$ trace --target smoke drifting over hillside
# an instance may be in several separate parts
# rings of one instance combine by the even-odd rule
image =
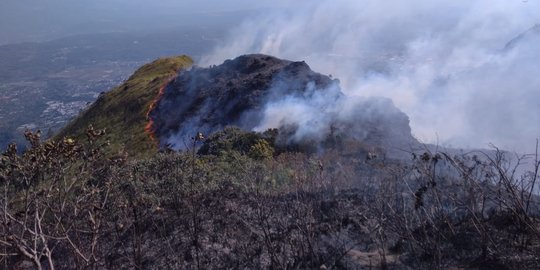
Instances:
[[[308,143],[321,150],[326,139],[340,137],[353,138],[367,146],[384,146],[392,150],[409,146],[417,143],[411,135],[408,117],[396,108],[388,98],[346,98],[341,91],[339,81],[313,71],[305,62],[293,62],[259,54],[260,55],[244,55],[209,68],[194,67],[190,70],[182,72],[164,88],[162,96],[150,112],[152,123],[149,130],[159,141],[161,146],[167,146],[176,149],[184,149],[190,146],[190,138],[198,132],[210,134],[223,128],[228,125],[235,125],[247,130],[265,131],[270,128],[280,128],[278,143],[283,146],[298,143]]]
[[[347,96],[381,96],[391,98],[397,106],[410,116],[413,133],[424,142],[436,142],[461,147],[485,147],[492,143],[510,150],[530,151],[535,139],[540,136],[540,72],[540,33],[531,27],[540,22],[540,3],[536,1],[448,1],[442,2],[422,0],[407,2],[400,1],[350,0],[337,1],[324,0],[320,1],[298,1],[281,11],[249,19],[230,33],[229,39],[204,60],[202,64],[220,64],[223,60],[247,53],[264,53],[293,60],[305,60],[313,69],[339,78]],[[285,101],[282,107],[274,107],[274,111],[295,110]],[[294,121],[295,114],[288,114],[289,120]],[[275,113],[268,111],[268,117]]]

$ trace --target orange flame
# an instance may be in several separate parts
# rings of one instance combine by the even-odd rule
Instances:
[[[175,77],[174,75],[173,75],[165,81],[165,82],[159,89],[158,93],[154,99],[151,102],[146,113],[146,118],[148,122],[147,123],[144,129],[153,142],[157,143],[154,126],[154,122],[150,115],[151,112],[156,108],[164,93],[165,89]]]

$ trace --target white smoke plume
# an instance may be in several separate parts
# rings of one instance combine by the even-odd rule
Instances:
[[[332,75],[340,79],[343,92],[349,96],[381,96],[389,98],[410,117],[413,134],[421,141],[459,147],[485,147],[492,143],[509,150],[530,151],[535,139],[540,137],[540,75],[540,27],[533,28],[540,20],[540,1],[495,0],[491,1],[469,0],[443,1],[421,0],[408,1],[390,0],[329,0],[305,1],[301,0],[265,15],[251,18],[229,33],[229,38],[202,61],[201,65],[218,64],[224,60],[248,53],[264,53],[291,60],[304,60],[316,71]],[[283,101],[284,106],[274,103],[265,120],[268,125],[277,111],[299,124],[310,123],[309,114],[316,106],[291,106],[294,102]],[[522,37],[508,43],[530,29]]]

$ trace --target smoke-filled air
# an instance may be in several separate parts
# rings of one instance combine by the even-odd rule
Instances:
[[[241,25],[231,30],[225,42],[217,46],[212,53],[201,60],[200,65],[221,64],[224,60],[248,53],[262,53],[296,61],[305,60],[312,69],[339,79],[343,93],[349,98],[381,96],[392,99],[395,105],[409,116],[413,135],[422,142],[439,144],[444,146],[485,148],[492,144],[510,150],[531,153],[540,134],[540,51],[536,49],[540,44],[540,5],[539,1],[516,1],[508,0],[486,1],[406,1],[346,0],[336,1],[325,0],[321,1],[297,1],[284,8],[246,19]],[[311,118],[320,117],[320,106],[308,106],[303,102],[299,103],[289,100],[276,101],[266,105],[264,121],[256,129],[270,127],[285,114],[288,122],[313,123]],[[329,106],[333,109],[348,108],[341,106]]]

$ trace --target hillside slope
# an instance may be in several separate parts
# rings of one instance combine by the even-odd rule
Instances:
[[[83,139],[89,125],[93,125],[94,129],[106,129],[106,138],[111,144],[111,152],[125,151],[131,156],[146,156],[157,151],[156,145],[145,131],[145,127],[148,121],[147,114],[158,95],[160,90],[179,70],[189,68],[194,62],[189,56],[181,56],[159,59],[140,68],[123,84],[106,93],[102,93],[95,103],[69,124],[56,135],[56,139],[68,136],[76,139]]]
[[[179,73],[164,89],[163,94],[149,114],[153,124],[150,129],[158,140],[161,146],[182,149],[188,144],[191,137],[198,132],[208,135],[220,130],[229,125],[237,126],[245,130],[261,132],[275,127],[281,131],[278,140],[283,144],[307,143],[317,148],[329,140],[339,141],[346,137],[362,143],[387,148],[404,147],[417,141],[412,137],[408,117],[393,105],[391,100],[380,98],[362,98],[347,96],[341,90],[338,80],[314,71],[303,61],[296,62],[260,54],[250,54],[227,60],[223,64],[206,68],[195,67],[186,72]]]

